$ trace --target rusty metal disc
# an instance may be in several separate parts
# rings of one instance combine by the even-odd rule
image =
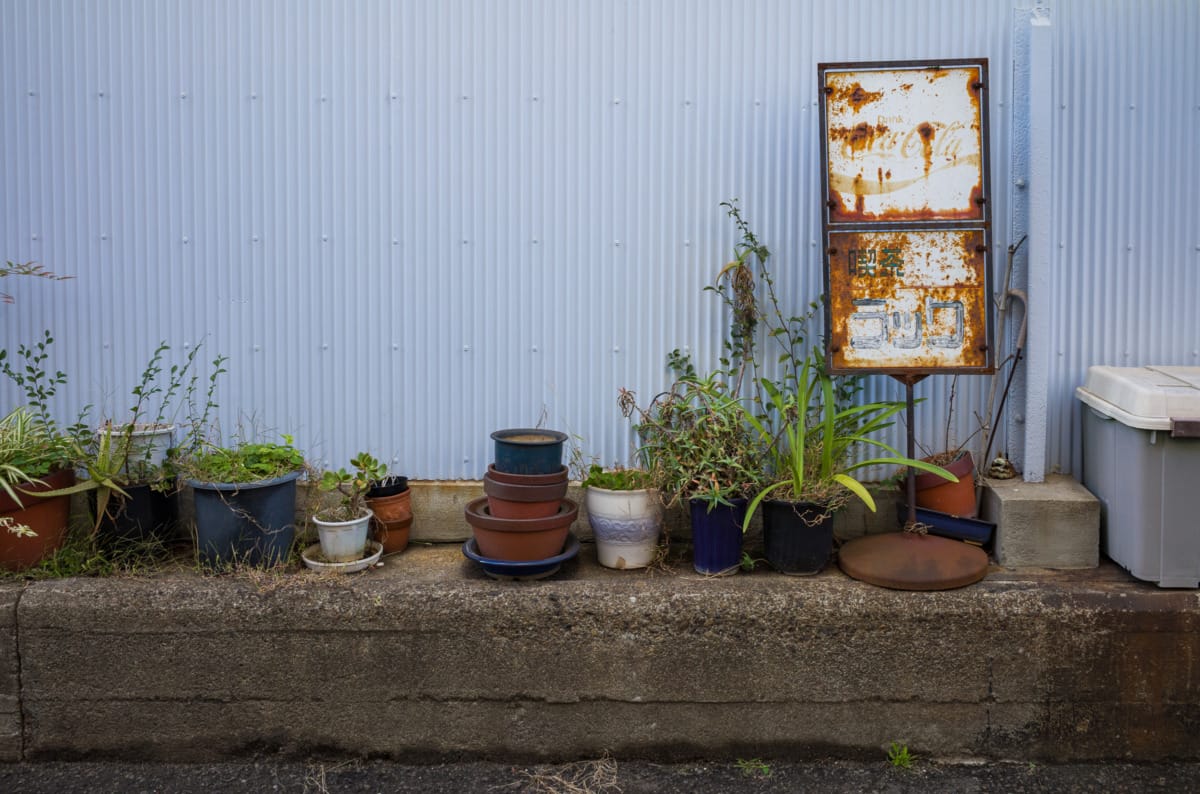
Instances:
[[[843,545],[839,551],[839,566],[850,577],[886,588],[917,591],[947,590],[965,586],[981,580],[985,576],[988,563],[987,554],[979,547],[948,538],[904,532],[862,536]]]

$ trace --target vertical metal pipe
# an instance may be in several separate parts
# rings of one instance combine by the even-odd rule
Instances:
[[[915,415],[914,382],[913,378],[905,378],[906,398],[907,444],[906,456],[911,459],[915,458],[916,447],[915,436]],[[916,524],[916,506],[915,502],[916,486],[916,469],[910,465],[907,470],[906,484],[907,502],[907,516],[905,528],[910,528]]]

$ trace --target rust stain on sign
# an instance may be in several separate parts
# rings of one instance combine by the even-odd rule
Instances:
[[[829,318],[831,362],[833,371],[876,370],[928,371],[953,368],[985,372],[989,370],[984,233],[980,230],[875,231],[831,232],[828,236]]]
[[[983,220],[983,119],[981,98],[984,76],[981,64],[918,69],[851,67],[824,71],[828,201],[830,224],[945,220],[962,221]]]

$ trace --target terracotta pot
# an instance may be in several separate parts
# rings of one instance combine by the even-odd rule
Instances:
[[[493,481],[497,482],[521,485],[544,485],[568,481],[569,475],[567,466],[563,465],[554,473],[532,475],[503,472],[496,468],[495,464],[489,464],[486,477],[490,477]]]
[[[382,544],[384,554],[390,554],[402,552],[406,549],[409,541],[412,518],[389,522],[382,522],[377,520],[373,522],[375,540]]]
[[[559,512],[561,501],[565,497],[568,486],[567,480],[544,485],[521,485],[495,481],[489,474],[484,476],[484,490],[487,497],[490,514],[496,518],[523,519],[548,518]]]
[[[412,516],[411,499],[411,490],[405,490],[394,495],[379,497],[366,497],[367,506],[374,514],[377,521],[390,523],[411,520]]]
[[[492,560],[516,562],[531,562],[550,558],[562,552],[571,524],[577,519],[578,505],[569,499],[562,499],[558,512],[551,517],[532,519],[504,519],[490,515],[486,496],[474,500],[467,505],[465,512],[467,522],[471,525],[479,552],[483,556]]]
[[[958,482],[950,482],[932,473],[919,473],[916,478],[916,503],[918,507],[941,512],[953,516],[973,518],[977,512],[974,477],[974,466],[970,453],[965,451],[950,464],[942,466],[958,478]],[[905,484],[901,483],[902,490]]]
[[[383,545],[383,554],[389,554],[401,552],[407,547],[412,523],[411,491],[407,489],[393,495],[366,499],[368,508],[374,513],[372,526],[375,539]]]
[[[33,537],[22,537],[0,527],[0,565],[9,570],[22,570],[33,566],[59,549],[63,545],[69,521],[71,496],[42,497],[20,494],[23,508],[0,490],[0,515],[11,518],[13,523],[27,525],[37,534]],[[16,486],[16,489],[36,492],[54,490],[69,487],[76,482],[74,470],[66,469],[42,477],[43,485]]]

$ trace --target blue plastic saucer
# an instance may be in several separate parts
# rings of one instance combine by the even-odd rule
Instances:
[[[479,554],[475,539],[471,538],[464,543],[462,549],[464,555],[481,566],[486,574],[497,580],[535,580],[548,577],[558,572],[562,563],[576,556],[580,549],[580,543],[573,533],[569,533],[561,554],[540,560],[530,561],[505,561],[486,558]]]

